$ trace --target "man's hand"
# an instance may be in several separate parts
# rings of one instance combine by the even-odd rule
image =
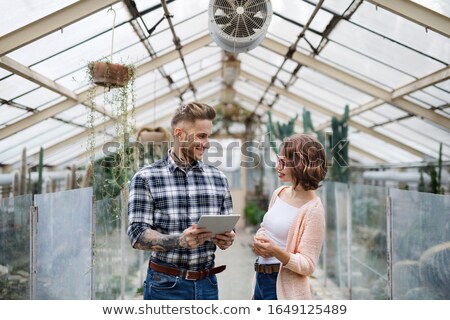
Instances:
[[[227,249],[233,244],[235,236],[235,232],[234,231],[230,231],[223,234],[217,234],[211,239],[213,243],[219,247],[220,249],[225,250]]]
[[[187,229],[184,230],[179,239],[179,242],[180,246],[184,248],[188,248],[192,249],[204,244],[207,240],[210,240],[212,236],[211,232],[206,232],[205,228],[198,228],[195,223],[192,226]]]

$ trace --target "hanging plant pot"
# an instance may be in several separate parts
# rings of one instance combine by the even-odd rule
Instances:
[[[89,69],[94,83],[97,85],[107,87],[121,87],[126,86],[131,77],[132,77],[130,69],[128,66],[121,64],[117,64],[106,62],[91,62],[89,65]]]

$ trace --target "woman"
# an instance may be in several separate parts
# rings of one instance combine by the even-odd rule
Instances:
[[[324,209],[320,199],[314,191],[319,187],[319,183],[324,179],[327,172],[325,150],[318,140],[308,135],[294,135],[284,140],[276,168],[280,182],[290,182],[292,186],[283,186],[275,190],[260,228],[254,237],[253,250],[259,256],[255,264],[256,280],[253,298],[257,300],[296,299],[312,299],[307,277],[313,273],[321,251],[325,228]]]

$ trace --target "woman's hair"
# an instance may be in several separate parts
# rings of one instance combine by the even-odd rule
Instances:
[[[320,186],[319,184],[325,177],[327,172],[327,168],[325,150],[322,144],[315,138],[309,135],[303,134],[298,134],[284,139],[284,140],[281,146],[281,155],[285,157],[286,163],[286,167],[290,168],[293,181],[293,187],[295,188],[299,185],[305,190],[315,190]]]
[[[177,124],[183,121],[190,122],[188,123],[193,123],[197,120],[211,120],[211,121],[215,118],[216,114],[215,110],[210,106],[206,104],[198,102],[190,102],[181,106],[176,110],[171,122],[172,129],[174,129]]]

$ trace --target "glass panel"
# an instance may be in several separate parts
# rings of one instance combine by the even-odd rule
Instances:
[[[414,148],[426,154],[427,155],[437,159],[438,157],[439,145],[439,141],[434,140],[427,138],[419,131],[414,131],[409,129],[402,126],[397,123],[391,123],[378,128],[377,127],[377,131],[386,135],[398,141]],[[447,154],[449,151],[447,149]]]
[[[326,181],[324,182],[325,194],[326,194],[324,202],[326,206],[325,210],[326,218],[326,241],[325,245],[326,265],[326,275],[340,290],[345,297],[349,298],[349,269],[348,260],[347,221],[348,199],[349,195],[348,191],[347,184]]]
[[[276,70],[274,67],[273,67],[267,64],[259,63],[260,68],[255,68],[247,63],[248,62],[242,63],[241,64],[241,70],[246,71],[251,74],[269,83],[271,78],[272,78],[273,72],[272,75],[267,72],[273,71],[275,74]],[[269,70],[271,71],[266,72],[264,65],[271,69]]]
[[[30,299],[30,211],[32,204],[32,195],[23,195],[9,198],[0,198],[0,225],[1,229],[0,236],[0,268],[0,300],[26,300]]]
[[[436,86],[430,86],[424,89],[423,90],[423,91],[441,100],[446,102],[450,101],[450,92],[446,91],[443,90]]]
[[[289,46],[291,44],[295,42],[297,38],[297,35],[301,33],[302,28],[290,22],[285,20],[274,14],[272,18],[271,22],[269,26],[268,33],[269,38],[275,38],[275,40]]]
[[[122,209],[124,205],[119,197],[114,199],[109,198],[101,200],[95,202],[96,220],[95,262],[94,268],[95,276],[95,299],[101,300],[130,299],[135,297],[137,290],[143,282],[145,269],[144,264],[144,251],[134,250],[130,245],[126,231],[126,216]]]
[[[243,55],[245,56],[240,57],[241,61],[242,61],[241,65],[241,69],[254,74],[255,73],[264,74],[266,75],[259,78],[264,79],[269,79],[273,76],[272,75],[276,73],[277,69],[274,65],[251,56]],[[276,58],[276,55],[273,55],[273,58]]]
[[[370,135],[360,132],[358,133],[352,133],[349,137],[350,141],[350,145],[354,144],[357,147],[361,149],[382,159],[386,160],[386,162],[395,163],[421,161],[422,159],[418,157],[412,155],[408,152],[389,144]],[[387,154],[386,150],[391,150]]]
[[[337,67],[358,77],[363,78],[368,81],[387,90],[391,90],[411,82],[415,79],[386,65],[370,59],[365,56],[346,48],[342,47],[336,43],[330,42],[322,51],[318,59],[322,60]],[[356,40],[356,36],[353,31],[342,35]],[[340,31],[335,33],[341,33],[344,31]]]
[[[316,86],[322,90],[329,91],[334,95],[348,101],[344,104],[349,104],[351,111],[353,103],[359,104],[363,104],[368,102],[374,99],[369,95],[356,89],[341,82],[309,68],[302,68],[300,72],[300,79],[303,79]],[[319,95],[324,94],[321,91]]]
[[[448,4],[447,0],[435,0],[431,1],[427,0],[412,0],[412,1],[417,3],[432,10],[437,12],[446,16],[450,16],[450,7]]]
[[[11,121],[16,121],[23,116],[28,113],[28,112],[18,108],[7,106],[9,105],[0,105],[0,112],[2,116],[1,117],[0,124],[7,124]]]
[[[393,249],[392,258],[392,277],[393,299],[423,300],[450,299],[449,267],[450,235],[448,227],[450,223],[450,196],[439,195],[394,189],[390,189],[392,222],[392,245]]]
[[[37,88],[38,88],[38,85],[19,76],[15,75],[7,78],[1,81],[0,92],[0,97],[5,100],[12,100],[17,97]]]
[[[351,0],[325,0],[322,7],[328,9],[332,11],[338,15],[342,15],[346,10],[351,5],[353,1]],[[319,1],[317,0],[312,1],[316,3]]]
[[[15,102],[22,104],[30,108],[35,109],[43,105],[61,97],[61,95],[50,90],[42,87],[34,90],[27,94],[15,99]]]
[[[106,8],[97,13],[68,26],[61,30],[56,31],[21,48],[9,54],[10,57],[26,66],[33,65],[41,61],[51,57],[57,61],[63,61],[63,65],[79,65],[82,59],[86,59],[85,62],[99,59],[102,57],[110,54],[112,33],[110,30],[112,28],[114,16],[112,12],[108,12],[109,8]],[[138,42],[138,38],[132,30],[129,24],[121,25],[122,21],[128,20],[130,16],[125,5],[121,3],[114,6],[116,13],[116,22],[114,46],[115,51],[124,47],[123,43]],[[72,67],[66,68],[63,70],[72,70]],[[44,67],[41,72],[46,75]],[[126,36],[122,36],[122,32],[126,32]],[[56,66],[47,65],[53,69]],[[98,34],[99,36],[92,38],[93,36]],[[102,34],[101,32],[109,30]],[[65,59],[58,56],[66,57]]]
[[[6,34],[59,10],[71,4],[76,2],[76,0],[61,0],[57,1],[49,0],[32,1],[24,0],[18,0],[14,1],[0,1],[0,12],[7,13],[14,13],[12,14],[3,14],[0,26],[0,36]]]
[[[388,11],[380,7],[376,7],[372,4],[364,1],[352,17],[351,21],[361,25],[388,38],[394,39],[410,48],[415,49],[416,53],[420,53],[427,54],[445,63],[449,62],[450,43],[446,37],[427,29],[420,25]],[[426,72],[427,68],[438,63],[424,60],[426,66],[420,66],[411,64],[410,67],[418,68],[414,75],[421,70]],[[396,48],[391,54],[393,58],[400,57],[399,52]],[[409,56],[414,55],[413,50],[408,49],[409,53],[405,52]],[[424,0],[432,4],[434,1]],[[383,43],[387,44],[389,41],[384,40]],[[356,44],[354,41],[352,44]],[[435,68],[439,68],[437,65]]]
[[[350,190],[352,205],[352,250],[351,265],[352,275],[352,299],[364,299],[368,300],[381,299],[388,299],[387,282],[388,257],[387,252],[387,240],[386,201],[388,193],[388,188],[363,185],[350,185]]]
[[[408,115],[408,113],[407,113],[401,109],[385,103],[373,109],[372,110],[377,113],[381,114],[391,120],[397,119]]]
[[[370,117],[365,116],[366,112],[365,114],[364,112],[364,116],[360,115],[356,115],[351,117],[352,120],[366,127],[372,127],[374,124],[375,123],[367,119],[370,119]]]
[[[429,107],[438,107],[444,105],[446,102],[431,95],[424,91],[417,91],[415,92],[408,95],[408,96],[425,104]]]
[[[37,264],[33,268],[35,272],[34,287],[34,299],[54,300],[61,299],[91,299],[92,261],[92,225],[93,215],[92,204],[93,194],[92,187],[49,194],[36,195],[35,199],[39,214],[36,227],[36,258]],[[76,206],[66,205],[77,202]]]
[[[7,138],[7,139],[0,141],[1,150],[5,147],[8,148],[2,152],[0,157],[1,161],[12,161],[19,159],[22,149],[26,148],[28,153],[33,153],[38,151],[41,146],[45,147],[49,143],[53,144],[59,142],[68,135],[83,129],[64,124],[61,126],[61,122],[50,119],[36,125],[39,129],[35,135],[30,135],[31,131],[27,132],[27,135],[22,136],[27,140],[20,143],[15,142],[17,138],[16,135]],[[21,131],[20,134],[21,134],[26,131]]]
[[[315,8],[316,7],[302,1],[292,1],[288,2],[282,1],[273,1],[272,4],[273,10],[283,16],[299,23],[305,25],[312,14]],[[331,19],[333,15],[322,10],[319,10],[311,24],[310,28],[314,29],[320,32],[323,32]]]
[[[408,48],[387,40],[383,37],[367,31],[355,25],[345,21],[341,21],[336,28],[331,34],[331,39],[367,57],[370,57],[374,60],[368,60],[370,64],[380,64],[391,66],[404,73],[418,77],[424,76],[443,67],[443,64],[422,55]]]

